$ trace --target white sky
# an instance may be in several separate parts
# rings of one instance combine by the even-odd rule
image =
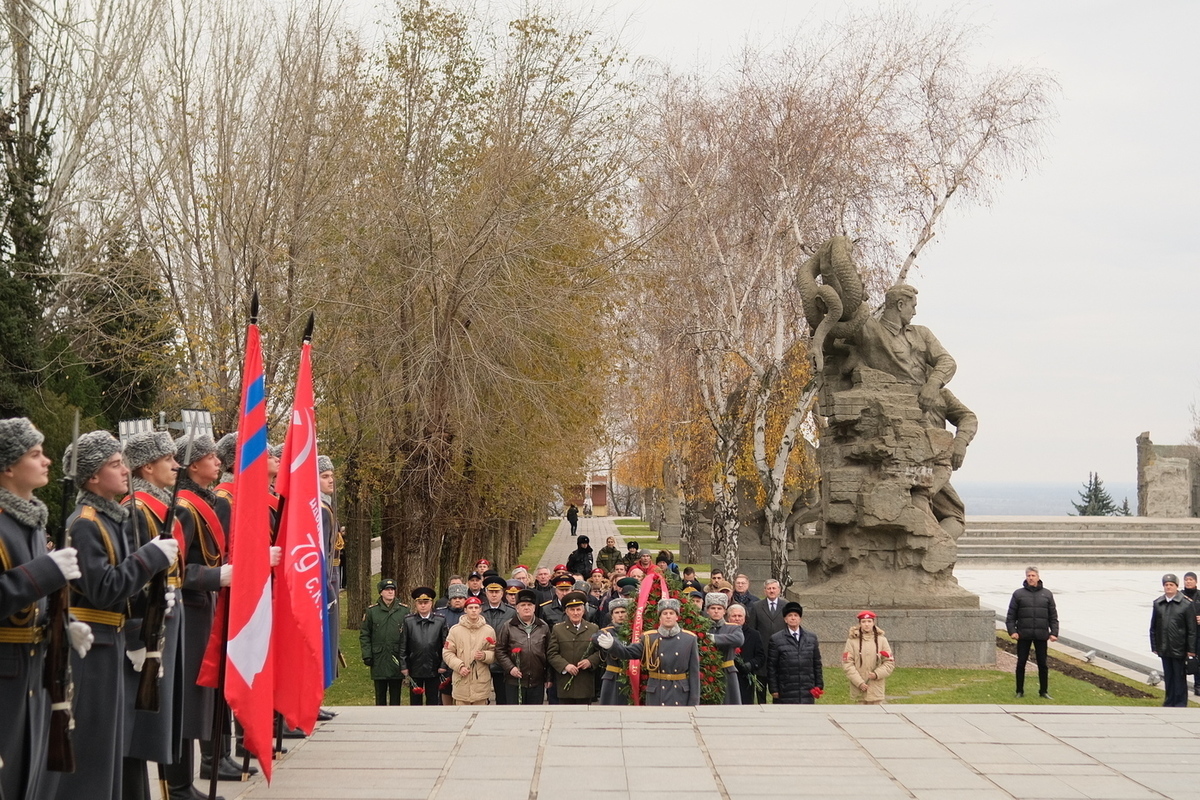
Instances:
[[[1058,116],[1044,145],[1044,159],[1034,174],[1006,177],[989,208],[951,208],[910,281],[921,290],[917,323],[930,327],[959,363],[951,389],[980,416],[980,431],[957,478],[963,481],[1083,482],[1092,470],[1109,483],[1135,481],[1135,437],[1147,429],[1157,443],[1180,444],[1190,429],[1190,404],[1200,396],[1200,348],[1193,333],[1193,304],[1200,295],[1200,265],[1195,238],[1186,227],[1198,224],[1200,96],[1200,3],[1164,0],[1140,4],[1095,0],[1008,0],[964,2],[921,0],[915,7],[933,13],[953,7],[981,28],[980,63],[1019,63],[1049,70],[1059,82]],[[609,0],[612,25],[624,25],[628,49],[682,67],[726,64],[747,41],[769,44],[803,25],[871,4],[797,0]],[[550,5],[590,6],[587,0],[558,0]]]

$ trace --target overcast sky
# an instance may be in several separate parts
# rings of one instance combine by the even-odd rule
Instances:
[[[989,208],[951,208],[909,280],[921,291],[916,322],[930,327],[959,363],[951,389],[980,416],[980,431],[957,478],[962,481],[1083,482],[1091,470],[1110,483],[1136,480],[1135,437],[1147,429],[1157,443],[1181,443],[1191,428],[1190,406],[1200,395],[1200,356],[1192,307],[1200,295],[1200,262],[1192,232],[1199,218],[1200,58],[1195,39],[1200,27],[1200,3],[1015,0],[956,2],[921,0],[914,7],[934,13],[953,7],[982,29],[978,53],[981,63],[1030,65],[1050,71],[1061,86],[1056,120],[1044,144],[1044,159],[1033,174],[1007,176]],[[617,0],[606,3],[613,26],[623,25],[629,50],[684,68],[700,64],[713,70],[729,62],[747,42],[772,44],[801,28],[870,4],[798,0]],[[593,6],[586,0],[558,0],[554,5]]]
[[[951,209],[910,281],[921,290],[917,322],[929,326],[959,362],[952,388],[980,416],[980,432],[958,477],[965,481],[1083,482],[1092,470],[1109,482],[1132,482],[1136,479],[1135,437],[1146,429],[1158,443],[1180,443],[1190,430],[1190,406],[1200,394],[1200,357],[1193,306],[1200,297],[1200,261],[1193,232],[1199,222],[1200,56],[1195,39],[1200,27],[1200,2],[1003,1],[953,4],[967,19],[981,27],[980,62],[1025,64],[1049,70],[1059,82],[1058,116],[1045,143],[1044,159],[1032,175],[1007,177],[990,207]],[[626,34],[632,50],[681,66],[727,63],[747,41],[770,43],[782,33],[843,13],[848,4],[797,0],[621,0],[611,5],[615,19],[628,20]],[[952,4],[925,0],[915,7],[937,13]]]

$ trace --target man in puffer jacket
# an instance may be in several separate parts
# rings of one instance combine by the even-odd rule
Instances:
[[[789,602],[784,606],[783,615],[786,626],[772,635],[768,652],[768,685],[776,703],[791,704],[813,704],[823,693],[823,669],[818,639],[811,631],[804,630],[801,626],[803,607],[798,602]]]
[[[1024,678],[1030,647],[1034,646],[1039,676],[1039,696],[1044,699],[1052,699],[1048,693],[1048,680],[1047,643],[1058,640],[1059,624],[1053,593],[1043,587],[1037,567],[1031,566],[1026,568],[1026,581],[1012,594],[1006,620],[1007,631],[1017,643],[1016,697],[1023,697]]]
[[[1162,579],[1164,594],[1154,601],[1149,635],[1151,649],[1162,661],[1165,686],[1164,707],[1187,707],[1186,660],[1196,655],[1196,626],[1194,622],[1195,612],[1190,601],[1178,590],[1178,578],[1173,574],[1165,574]]]

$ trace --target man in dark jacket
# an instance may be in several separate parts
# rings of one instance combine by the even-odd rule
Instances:
[[[1007,632],[1017,641],[1016,698],[1023,697],[1025,671],[1031,645],[1035,650],[1039,679],[1039,696],[1044,699],[1052,699],[1048,693],[1048,670],[1047,653],[1048,643],[1058,640],[1059,624],[1055,601],[1051,592],[1043,587],[1037,567],[1031,566],[1026,568],[1026,579],[1022,586],[1013,593],[1008,609],[1006,621]]]
[[[762,704],[766,702],[764,682],[760,679],[759,674],[765,666],[766,658],[765,644],[756,630],[746,625],[746,609],[739,604],[734,604],[729,607],[726,617],[730,624],[742,627],[744,642],[736,654],[735,665],[737,669],[740,693],[743,704]]]
[[[412,592],[416,610],[405,618],[400,659],[401,673],[411,681],[410,705],[441,705],[439,692],[440,674],[443,666],[442,653],[448,631],[445,617],[433,614],[434,591],[428,587],[419,587]]]
[[[765,693],[773,691],[770,687],[766,667],[769,654],[771,637],[777,632],[787,627],[782,615],[785,602],[781,596],[782,588],[779,580],[769,579],[764,584],[764,597],[747,609],[746,627],[754,630],[759,634],[764,650],[761,668],[755,672],[761,680],[765,683],[762,702],[765,702]]]
[[[815,634],[801,628],[803,608],[798,602],[788,602],[783,609],[785,628],[772,635],[768,652],[768,680],[771,693],[776,703],[789,704],[813,704],[823,693],[823,670],[818,640]]]
[[[1191,603],[1178,589],[1178,578],[1173,574],[1165,574],[1162,579],[1164,594],[1154,601],[1150,629],[1150,648],[1162,661],[1166,693],[1164,703],[1166,707],[1187,707],[1186,660],[1195,656],[1196,648],[1196,636],[1195,613]]]
[[[594,553],[590,546],[590,538],[584,535],[577,536],[577,549],[570,554],[566,563],[567,571],[585,579],[589,577],[594,566]]]
[[[524,589],[517,593],[516,614],[506,620],[497,628],[496,660],[501,666],[505,679],[506,702],[510,705],[542,705],[548,683],[548,642],[551,628],[537,616],[537,596],[532,590]]]
[[[403,622],[408,613],[408,607],[397,601],[397,583],[392,579],[383,579],[378,585],[380,600],[365,610],[360,627],[360,645],[362,662],[370,668],[371,677],[375,685],[375,702],[376,706],[400,705],[403,679],[400,662],[404,628]]]
[[[1187,599],[1193,603],[1193,609],[1196,613],[1197,633],[1197,639],[1200,640],[1200,589],[1196,572],[1188,571],[1184,576],[1184,587],[1181,592]],[[1193,677],[1193,692],[1196,696],[1200,696],[1200,662],[1194,665],[1191,673]]]
[[[565,516],[570,526],[570,534],[575,537],[577,529],[579,514],[578,508],[573,504],[571,504]]]

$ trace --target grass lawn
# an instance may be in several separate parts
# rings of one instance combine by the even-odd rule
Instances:
[[[545,521],[539,530],[529,542],[517,558],[516,564],[535,565],[539,564],[543,556],[560,524],[560,519],[555,517]]]

